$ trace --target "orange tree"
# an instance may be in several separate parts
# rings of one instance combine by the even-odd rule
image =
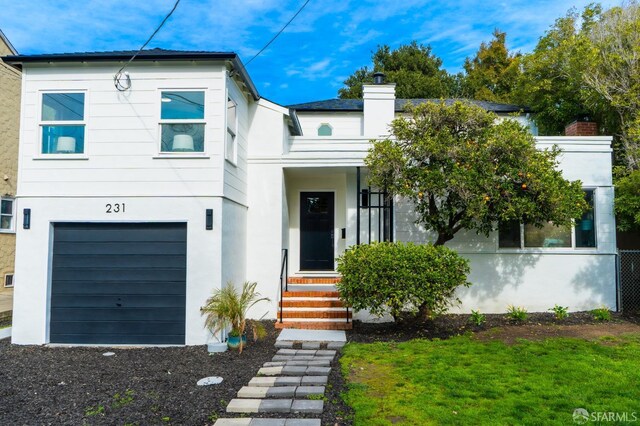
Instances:
[[[560,149],[538,150],[531,132],[516,121],[508,119],[500,120],[496,115],[470,103],[456,101],[449,105],[444,102],[427,102],[415,107],[407,106],[407,114],[392,121],[390,138],[375,141],[364,162],[370,171],[369,179],[372,184],[411,201],[418,215],[417,222],[436,235],[435,245],[442,245],[453,238],[458,231],[466,229],[488,236],[502,222],[517,220],[541,227],[550,221],[559,226],[570,226],[574,218],[580,217],[586,207],[580,181],[571,182],[565,179],[557,168]]]

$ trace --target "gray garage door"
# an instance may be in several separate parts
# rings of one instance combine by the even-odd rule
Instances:
[[[129,344],[185,344],[186,254],[186,224],[174,223],[64,223],[54,224],[50,328],[50,342],[55,343]]]

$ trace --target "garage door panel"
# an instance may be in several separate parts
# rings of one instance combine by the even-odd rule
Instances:
[[[166,334],[162,336],[149,335],[145,334],[138,335],[130,334],[114,334],[102,333],[100,334],[57,334],[55,343],[68,344],[76,344],[80,342],[84,344],[103,344],[107,342],[110,344],[120,344],[143,345],[147,344],[152,345],[162,344],[171,345],[184,345],[184,333],[173,335]],[[162,341],[159,341],[159,337],[162,337]]]
[[[93,268],[112,269],[114,265],[118,265],[118,269],[133,268],[138,268],[142,265],[148,268],[180,268],[184,269],[186,262],[186,255],[165,255],[163,254],[149,255],[115,254],[87,255],[79,254],[77,255],[57,255],[53,257],[53,267],[58,268],[84,268],[89,267]]]
[[[87,276],[90,276],[91,281],[122,281],[126,282],[133,281],[177,281],[184,279],[186,268],[155,268],[139,267],[141,268],[119,269],[114,268],[110,269],[88,268],[57,268],[53,278],[54,282],[59,280],[68,281],[87,281]]]
[[[164,307],[160,310],[153,308],[84,308],[56,308],[52,309],[52,315],[54,312],[57,318],[72,318],[77,321],[108,321],[116,317],[122,321],[156,321],[160,322],[167,321],[179,322],[184,317],[185,313],[184,307]],[[64,319],[53,324],[58,324],[65,323]]]
[[[50,323],[50,341],[54,343],[145,344],[184,344],[185,331],[186,275],[186,224],[166,223],[66,223],[54,225]]]
[[[158,327],[149,329],[144,322],[138,321],[69,321],[67,322],[60,322],[51,324],[51,332],[63,332],[67,334],[146,334],[152,336],[161,336],[165,334],[175,335],[185,331],[183,322],[174,322],[164,321],[158,322]]]
[[[123,255],[179,255],[186,253],[186,242],[172,242],[166,241],[161,244],[141,244],[134,246],[127,242],[71,242],[57,241],[56,246],[56,253],[60,255],[93,255],[97,254],[102,255],[116,254]]]
[[[103,308],[103,307],[124,308],[146,308],[150,307],[157,308],[164,308],[184,306],[184,296],[168,295],[134,295],[130,294],[112,295],[72,295],[56,294],[51,297],[52,305],[57,308],[70,307]]]
[[[56,240],[63,242],[67,241],[78,242],[127,242],[131,243],[140,242],[186,242],[186,235],[180,227],[175,227],[168,226],[159,228],[154,225],[149,226],[142,224],[109,224],[109,229],[100,229],[99,226],[105,224],[89,224],[85,226],[73,226],[73,224],[64,224],[56,227]]]
[[[91,284],[84,281],[56,281],[56,295],[122,295],[126,294],[135,295],[147,295],[152,293],[158,295],[185,295],[185,291],[184,282],[176,281],[172,282],[138,281],[121,282],[107,281],[93,281]]]

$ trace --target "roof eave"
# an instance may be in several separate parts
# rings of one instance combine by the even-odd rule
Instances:
[[[135,62],[161,61],[165,62],[172,61],[192,61],[223,60],[230,61],[234,69],[238,72],[245,83],[254,100],[261,99],[258,91],[241,62],[236,53],[220,52],[205,52],[201,53],[193,52],[184,52],[186,53],[156,54],[145,54],[136,56]],[[24,64],[49,63],[55,62],[62,63],[87,62],[119,62],[128,60],[133,56],[129,54],[115,53],[117,54],[104,53],[95,55],[77,54],[62,55],[58,54],[44,55],[10,55],[2,58],[4,62],[17,68],[21,69]]]

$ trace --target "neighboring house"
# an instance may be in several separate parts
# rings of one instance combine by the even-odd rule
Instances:
[[[15,242],[15,205],[14,198],[16,194],[18,158],[21,76],[19,71],[0,60],[0,281],[0,293],[11,293],[13,289]],[[0,30],[0,55],[17,55],[16,51],[4,34]]]
[[[281,296],[288,307],[285,324],[310,327],[345,328],[348,315],[330,292],[319,291],[337,280],[334,258],[354,243],[385,239],[428,241],[428,236],[415,225],[410,205],[398,199],[392,207],[378,202],[378,194],[367,186],[363,161],[372,139],[387,134],[388,125],[406,102],[395,98],[393,85],[377,84],[364,86],[364,100],[333,100],[283,107],[260,97],[235,53],[168,51],[155,49],[141,53],[116,80],[120,90],[114,87],[114,74],[136,52],[116,52],[17,56],[3,58],[22,70],[24,83],[20,148],[16,272],[17,281],[12,342],[22,344],[67,343],[203,344],[208,338],[199,309],[211,292],[229,282],[258,281],[260,293],[273,301],[255,307],[252,317],[276,318]],[[471,288],[460,292],[462,311],[503,312],[508,304],[522,305],[530,310],[543,311],[557,303],[576,311],[602,305],[615,306],[615,238],[612,206],[610,137],[538,137],[540,148],[558,144],[564,151],[560,164],[567,179],[581,179],[596,209],[592,223],[563,234],[552,228],[539,231],[523,226],[489,238],[464,233],[447,244],[472,260]],[[288,254],[289,293],[280,294],[284,249]],[[519,108],[502,104],[480,103],[506,118]]]

